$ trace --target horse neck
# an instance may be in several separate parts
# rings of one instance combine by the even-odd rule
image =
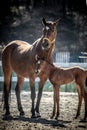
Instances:
[[[47,70],[49,72],[49,76],[50,75],[54,72],[56,71],[56,67],[51,63],[47,61],[44,62],[46,62],[46,66],[45,66]]]
[[[32,44],[32,48],[35,55],[37,54],[39,57],[43,59],[51,62],[52,63],[53,62],[52,57],[53,52],[55,45],[55,43],[53,43],[53,45],[48,49],[50,50],[42,50],[42,46],[40,45],[42,45],[43,37],[42,35],[42,37],[38,39]]]
[[[53,44],[49,49],[48,51],[44,50],[43,50],[42,54],[43,52],[42,56],[43,54],[43,59],[48,61],[52,63],[53,63],[52,54],[53,56],[54,46],[54,42]]]

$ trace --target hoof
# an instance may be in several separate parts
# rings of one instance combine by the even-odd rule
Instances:
[[[41,117],[40,113],[37,113],[36,111],[36,117],[39,118]]]
[[[3,118],[3,120],[12,120],[14,118],[10,115],[4,115]]]
[[[50,119],[53,119],[54,116],[51,116]]]
[[[36,115],[32,115],[31,118],[37,118]]]
[[[20,117],[21,116],[25,115],[24,111],[21,111],[20,113]]]
[[[32,114],[31,118],[40,118],[41,117],[40,113],[37,113],[33,115]]]
[[[55,120],[58,120],[58,117],[55,117]]]
[[[78,117],[79,116],[75,116],[74,119],[77,119]]]
[[[10,116],[10,112],[6,112],[5,115],[6,116]]]

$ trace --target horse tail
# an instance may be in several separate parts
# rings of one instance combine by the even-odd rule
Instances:
[[[87,78],[86,76],[85,85],[87,88]]]
[[[85,85],[87,88],[87,71],[86,69],[86,74]]]

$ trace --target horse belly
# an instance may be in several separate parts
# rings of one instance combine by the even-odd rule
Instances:
[[[60,79],[61,84],[66,84],[70,83],[74,81],[74,79],[73,75],[68,73],[69,74],[62,75]]]

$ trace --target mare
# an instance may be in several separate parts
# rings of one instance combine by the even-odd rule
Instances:
[[[84,99],[85,106],[85,110],[84,119],[86,119],[87,117],[87,90],[86,92],[87,88],[86,89],[87,85],[87,71],[84,69],[80,67],[76,66],[69,68],[65,69],[60,67],[57,67],[54,65],[45,60],[43,60],[37,57],[38,58],[36,58],[38,62],[37,63],[37,67],[38,65],[37,70],[39,76],[40,76],[46,73],[47,77],[49,77],[50,82],[53,84],[54,92],[54,105],[52,114],[51,118],[53,118],[55,115],[55,119],[57,119],[59,115],[59,91],[60,85],[67,84],[73,82],[74,82],[77,89],[79,101],[78,102],[78,107],[77,112],[75,118],[76,118],[80,115],[80,111],[83,97]],[[57,109],[57,114],[56,111],[56,107]],[[86,88],[85,86],[86,84]]]
[[[5,116],[8,115],[10,115],[9,104],[9,97],[11,90],[11,86],[12,72],[14,71],[17,75],[17,84],[15,89],[17,100],[17,104],[20,115],[24,115],[24,111],[21,103],[20,94],[22,86],[24,82],[24,78],[29,78],[30,83],[31,97],[32,102],[31,111],[32,114],[31,117],[35,117],[40,116],[39,109],[42,92],[44,84],[48,77],[43,75],[40,76],[40,81],[38,91],[37,101],[35,107],[35,99],[36,95],[35,90],[35,79],[37,76],[35,72],[36,64],[36,57],[35,59],[36,54],[45,59],[51,63],[53,62],[53,60],[52,56],[55,45],[56,38],[57,32],[57,25],[59,21],[60,20],[50,21],[46,21],[44,17],[42,20],[43,26],[43,31],[42,36],[38,39],[32,44],[30,44],[24,41],[18,40],[11,41],[11,42],[7,44],[2,53],[2,66],[4,75],[4,79],[3,96],[4,108],[5,112]]]

